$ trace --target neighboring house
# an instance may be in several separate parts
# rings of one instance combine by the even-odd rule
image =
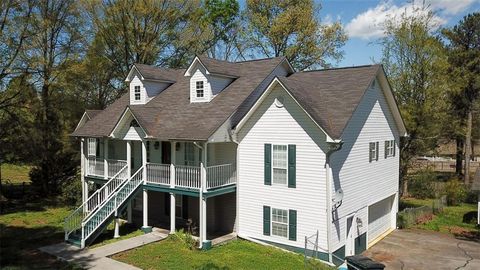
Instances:
[[[200,247],[208,247],[212,238],[232,232],[243,238],[261,241],[299,252],[305,248],[305,238],[317,233],[321,259],[332,262],[331,252],[339,257],[358,254],[396,228],[399,170],[398,142],[406,131],[382,66],[376,65],[302,72],[295,72],[287,60],[282,57],[232,63],[197,56],[186,70],[167,69],[135,64],[128,75],[129,92],[100,113],[86,112],[72,136],[81,138],[83,203],[66,221],[66,240],[84,246],[89,244],[107,225],[125,209],[129,222],[139,222],[147,233],[154,226],[168,228],[172,231],[188,227],[199,236]],[[88,183],[95,183],[98,188],[92,195],[88,193]]]

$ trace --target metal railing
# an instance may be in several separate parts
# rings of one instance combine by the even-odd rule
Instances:
[[[102,177],[104,177],[104,159],[102,159],[94,157],[87,157],[87,161],[86,174],[87,175]]]
[[[107,159],[108,175],[109,179],[110,178],[117,174],[123,167],[127,166],[127,161],[125,160],[119,160],[111,159]]]
[[[169,164],[147,163],[146,166],[146,182],[148,182],[158,184],[170,185],[170,169],[171,165]]]
[[[201,168],[196,166],[175,165],[175,186],[199,189],[201,186]]]
[[[207,176],[206,181],[207,179],[206,185],[207,183],[207,189],[220,187],[230,185],[236,183],[236,171],[235,164],[224,164],[220,165],[210,166],[206,169]]]
[[[128,177],[128,173],[127,166],[125,166],[116,173],[108,182],[95,192],[84,202],[75,210],[64,220],[65,238],[67,239],[69,234],[74,231],[80,228],[82,221],[98,208],[97,207],[107,200]]]

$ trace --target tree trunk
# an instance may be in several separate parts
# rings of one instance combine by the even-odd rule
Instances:
[[[462,176],[463,166],[463,138],[459,136],[457,136],[456,139],[456,153],[455,160],[456,158],[455,172],[458,176]]]
[[[472,124],[472,113],[471,109],[468,113],[467,123],[467,127],[465,139],[465,170],[464,174],[465,174],[464,180],[466,185],[470,184],[470,170],[471,150],[471,144]]]

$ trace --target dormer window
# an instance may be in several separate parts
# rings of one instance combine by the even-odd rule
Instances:
[[[140,127],[138,123],[134,118],[130,123],[130,127]]]
[[[134,86],[134,97],[135,101],[139,101],[141,99],[140,86],[136,85],[138,86]]]
[[[204,96],[204,81],[197,81],[196,84],[196,97],[199,98],[203,98]]]

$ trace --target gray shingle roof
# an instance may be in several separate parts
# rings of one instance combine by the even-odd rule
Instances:
[[[89,118],[90,119],[92,119],[100,113],[103,111],[101,110],[86,110],[85,112]]]
[[[154,66],[147,65],[135,63],[134,65],[143,77],[148,80],[157,80],[175,82],[175,78],[176,78],[178,74],[178,70],[166,68],[162,68]]]
[[[295,73],[288,77],[279,77],[279,80],[287,87],[289,91],[302,106],[322,128],[326,131],[328,135],[335,139],[340,138],[343,130],[347,124],[361,100],[366,90],[372,82],[382,65],[370,65],[348,68],[328,69],[315,71],[299,72]]]
[[[232,122],[232,126],[236,125],[241,118],[259,97],[257,88],[265,80],[277,66],[286,59],[281,57],[233,63],[211,59],[203,57],[198,57],[211,73],[219,73],[237,77],[209,103],[190,103],[189,83],[190,77],[184,77],[185,70],[164,69],[142,65],[137,66],[144,77],[176,81],[145,105],[129,105],[129,94],[124,95],[72,134],[74,136],[85,136],[98,137],[109,136],[125,109],[129,107],[141,125],[150,137],[162,140],[207,140],[230,116],[234,116]],[[289,91],[312,117],[327,133],[331,138],[338,139],[361,100],[364,94],[381,67],[380,65],[372,65],[348,68],[330,69],[294,73],[287,77],[279,77],[280,82],[286,86]]]
[[[96,117],[88,122],[81,128],[73,132],[72,136],[87,136],[98,137],[109,136],[127,106],[131,109],[140,124],[146,131],[149,136],[163,140],[205,140],[233,114],[240,105],[255,89],[285,58],[279,57],[267,59],[239,62],[234,64],[223,61],[210,60],[207,65],[210,69],[213,63],[220,69],[234,71],[237,78],[208,103],[190,103],[189,83],[190,77],[184,77],[184,70],[175,70],[174,77],[176,82],[164,90],[145,105],[129,105],[129,95],[125,94]],[[235,69],[230,67],[235,64]]]

